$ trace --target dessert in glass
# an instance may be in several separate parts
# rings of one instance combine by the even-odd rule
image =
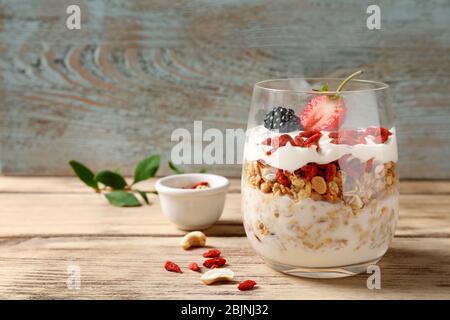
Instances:
[[[356,72],[346,79],[302,78],[268,80],[257,83],[254,88],[245,145],[242,178],[242,205],[244,225],[248,239],[253,247],[272,268],[288,274],[307,277],[327,278],[342,277],[365,272],[368,266],[376,263],[386,252],[395,232],[399,205],[396,132],[394,127],[388,85],[379,82],[351,79],[362,72]]]

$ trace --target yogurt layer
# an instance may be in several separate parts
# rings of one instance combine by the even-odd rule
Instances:
[[[274,152],[269,155],[267,153],[272,147],[260,143],[270,137],[272,138],[281,134],[267,130],[264,126],[258,126],[247,130],[246,135],[246,143],[244,153],[244,160],[249,161],[262,160],[273,167],[292,172],[302,167],[308,163],[326,164],[337,160],[345,154],[349,154],[365,162],[372,158],[384,163],[390,161],[397,162],[398,156],[395,128],[390,129],[392,134],[384,144],[378,144],[373,142],[371,138],[366,138],[366,144],[351,145],[339,144],[332,144],[328,136],[329,132],[323,131],[321,139],[319,141],[320,151],[317,151],[315,146],[307,148],[296,147],[289,144],[279,148]],[[293,139],[300,131],[288,133]]]

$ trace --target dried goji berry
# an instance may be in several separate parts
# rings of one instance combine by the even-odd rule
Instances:
[[[392,136],[392,134],[388,129],[384,128],[380,128],[381,134],[381,143],[385,143],[388,139],[391,134]]]
[[[221,255],[221,251],[217,249],[211,249],[203,253],[203,257],[208,258],[212,258],[219,257]]]
[[[272,146],[272,149],[266,152],[267,155],[269,155],[276,151],[279,147],[281,147],[285,146],[288,142],[292,145],[295,145],[294,139],[289,135],[287,134],[282,134],[282,135],[271,138],[270,142],[271,141],[270,145]],[[265,142],[267,142],[269,141],[267,138]]]
[[[225,265],[226,261],[224,258],[218,257],[217,258],[213,258],[205,260],[203,264],[205,267],[210,268],[215,265],[215,266],[219,267]]]
[[[256,282],[252,280],[246,280],[240,283],[239,282],[238,288],[240,291],[244,291],[253,289],[256,284]]]
[[[365,138],[367,135],[366,131],[349,129],[341,129],[340,131],[336,131],[329,133],[329,137],[333,140],[329,141],[334,144],[345,144],[349,145],[364,144],[366,143]]]
[[[319,132],[316,133],[308,138],[304,141],[304,146],[307,147],[308,147],[314,144],[317,144],[321,137],[321,133]]]
[[[209,183],[204,181],[200,182],[199,182],[192,186],[192,187],[190,188],[195,189],[201,186],[209,187]]]
[[[304,146],[304,139],[302,138],[303,137],[295,136],[293,140],[293,146],[302,147]]]
[[[390,135],[392,135],[392,133],[387,129],[382,127],[378,128],[374,127],[368,127],[370,128],[366,128],[365,133],[374,137],[373,139],[375,143],[382,143],[386,142]]]
[[[279,169],[277,169],[276,174],[276,180],[281,184],[286,187],[289,187],[291,183],[288,177],[284,174],[283,170]]]
[[[337,172],[336,164],[330,163],[326,165],[326,180],[327,182],[331,182],[334,178]]]
[[[200,268],[197,263],[193,262],[194,263],[190,263],[188,266],[189,269],[193,271],[200,271]]]
[[[316,134],[321,132],[317,131],[303,131],[298,134],[299,137],[303,137],[307,138],[311,137]]]
[[[306,179],[309,181],[315,176],[316,176],[319,170],[317,164],[313,163],[312,164],[306,165],[301,168],[304,174]]]
[[[368,172],[372,170],[373,166],[374,158],[372,158],[368,160],[365,165],[365,171]]]
[[[294,137],[294,139],[293,143],[291,142],[294,146],[303,147],[309,147],[315,144],[318,146],[318,142],[322,134],[320,132],[316,131],[303,131],[298,134],[298,135]]]
[[[165,265],[164,266],[166,270],[171,272],[182,273],[181,268],[176,264],[170,261],[166,261]]]
[[[283,135],[277,136],[272,138],[271,142],[271,146],[275,148],[283,147],[284,146],[289,142],[292,144],[293,139],[290,135],[286,134],[281,134]]]

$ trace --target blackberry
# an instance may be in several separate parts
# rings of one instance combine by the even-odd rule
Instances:
[[[284,133],[299,130],[301,127],[299,119],[293,110],[289,108],[281,107],[274,107],[271,111],[266,114],[264,118],[264,127],[270,130],[279,130],[279,132]]]

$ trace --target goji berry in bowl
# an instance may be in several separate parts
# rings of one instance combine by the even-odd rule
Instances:
[[[159,195],[162,211],[166,218],[182,230],[200,230],[208,228],[216,222],[220,217],[224,207],[226,194],[230,184],[228,179],[222,176],[211,174],[190,173],[192,174],[181,174],[168,176],[160,179],[156,182],[155,187]],[[205,188],[194,188],[192,187],[200,184],[206,186]]]

